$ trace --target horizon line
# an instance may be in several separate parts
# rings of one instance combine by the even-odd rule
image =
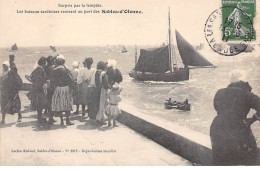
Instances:
[[[52,46],[57,47],[81,47],[96,46],[159,46],[163,44],[165,42],[163,42],[159,44],[108,44],[92,45],[42,45],[28,46],[30,45],[26,46],[28,45],[24,46],[22,46],[16,45],[19,47],[17,48],[33,47],[48,47]],[[0,48],[7,48],[7,49],[11,47],[12,46],[0,46]],[[192,45],[199,45],[200,43],[205,44],[202,42],[198,43],[190,44]],[[177,45],[176,43],[175,47]],[[165,44],[166,46],[166,43]]]

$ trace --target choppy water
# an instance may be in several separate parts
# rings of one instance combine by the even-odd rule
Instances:
[[[218,89],[225,87],[229,84],[229,73],[234,69],[240,69],[245,70],[248,74],[248,81],[252,88],[254,93],[260,96],[260,54],[259,50],[252,53],[244,53],[231,57],[221,56],[208,49],[200,51],[205,57],[215,65],[219,67],[215,69],[190,69],[190,81],[173,83],[157,82],[139,82],[132,79],[128,76],[128,74],[134,66],[134,56],[135,50],[133,46],[126,46],[128,53],[121,53],[122,46],[107,46],[105,47],[56,47],[58,52],[62,54],[66,57],[66,65],[71,68],[71,63],[75,60],[80,61],[82,66],[82,61],[87,57],[93,57],[94,61],[93,67],[99,60],[115,59],[118,63],[117,67],[122,71],[124,80],[122,81],[123,90],[122,94],[123,102],[130,104],[138,108],[143,113],[162,118],[201,132],[205,134],[209,134],[210,125],[216,114],[213,105],[213,99],[215,94]],[[19,73],[25,82],[26,82],[24,75],[29,74],[32,72],[34,64],[41,56],[47,56],[53,54],[48,47],[32,47],[30,48],[20,48],[16,54],[16,58],[15,62],[18,68]],[[191,104],[191,111],[187,112],[184,112],[176,110],[165,110],[163,104],[164,100],[170,97],[174,100],[183,101],[187,98]],[[260,139],[260,123],[256,122],[252,127],[259,146],[260,146],[259,137]],[[5,49],[0,49],[0,60],[1,62],[8,59],[8,51]],[[249,116],[253,116],[254,110],[252,110]]]

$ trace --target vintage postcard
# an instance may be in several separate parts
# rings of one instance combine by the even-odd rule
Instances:
[[[37,0],[0,0],[0,60],[2,64],[0,81],[1,95],[0,132],[0,166],[193,166],[260,165],[260,50],[260,32],[259,1],[253,0],[139,0]]]

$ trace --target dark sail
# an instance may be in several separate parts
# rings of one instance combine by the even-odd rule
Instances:
[[[177,30],[176,31],[176,39],[178,48],[184,65],[189,66],[214,66],[211,63],[200,54],[185,40]]]
[[[52,52],[56,52],[56,50],[55,46],[50,46],[50,48]]]
[[[14,44],[11,48],[12,51],[17,50],[18,50],[18,48],[16,44]]]
[[[125,47],[124,45],[123,48],[121,51],[121,53],[125,53],[128,52]]]
[[[135,70],[143,72],[160,73],[164,73],[169,70],[169,57],[168,44],[167,46],[158,48],[150,49],[140,49],[140,56],[137,63],[135,67]]]

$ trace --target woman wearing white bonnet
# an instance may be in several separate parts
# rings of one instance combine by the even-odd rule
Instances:
[[[230,83],[234,83],[240,81],[247,81],[247,75],[245,71],[243,70],[234,70],[230,73],[229,77],[230,79]]]
[[[120,70],[116,68],[117,62],[116,60],[108,59],[107,62],[107,69],[106,73],[108,77],[108,82],[110,89],[116,81],[118,83],[122,82],[122,75],[120,71],[118,71]]]
[[[246,72],[239,70],[235,70],[230,73],[230,84],[225,88],[218,90],[214,98],[214,107],[217,113],[217,115],[214,119],[211,125],[210,130],[210,134],[212,145],[212,150],[213,156],[212,165],[258,165],[257,145],[250,126],[253,123],[257,120],[260,120],[260,98],[256,95],[251,92],[252,88],[246,80]],[[255,109],[256,112],[253,117],[248,119],[247,116],[250,110],[251,109]]]
[[[2,75],[4,76],[8,74],[10,65],[9,62],[10,61],[5,61],[2,63],[3,67]]]
[[[79,62],[78,61],[74,61],[72,64],[73,69],[74,68],[78,68],[79,66]]]
[[[55,89],[54,88],[54,93],[52,99],[52,111],[59,115],[61,120],[61,125],[63,126],[64,125],[63,118],[63,114],[61,113],[65,112],[66,119],[66,123],[67,125],[71,125],[75,124],[71,122],[69,116],[70,118],[70,111],[72,110],[73,100],[72,96],[70,92],[74,84],[73,80],[68,69],[64,66],[65,61],[65,57],[62,55],[58,55],[56,61],[57,66],[52,72],[52,80],[51,82]]]
[[[65,56],[61,54],[60,53],[57,57],[57,59],[60,59],[65,60]]]
[[[115,68],[117,64],[117,61],[113,59],[108,59],[107,62],[107,67],[110,67]]]
[[[4,125],[5,123],[5,118],[6,114],[10,114],[12,115],[16,113],[18,113],[18,118],[17,122],[21,122],[21,120],[22,116],[20,111],[21,107],[21,103],[19,95],[19,91],[22,87],[22,81],[20,77],[15,70],[10,70],[10,65],[8,61],[4,61],[2,65],[3,65],[3,76],[1,79],[1,109],[2,117],[0,125]]]
[[[9,61],[5,61],[4,60],[3,65],[5,65],[9,67],[10,65]]]

